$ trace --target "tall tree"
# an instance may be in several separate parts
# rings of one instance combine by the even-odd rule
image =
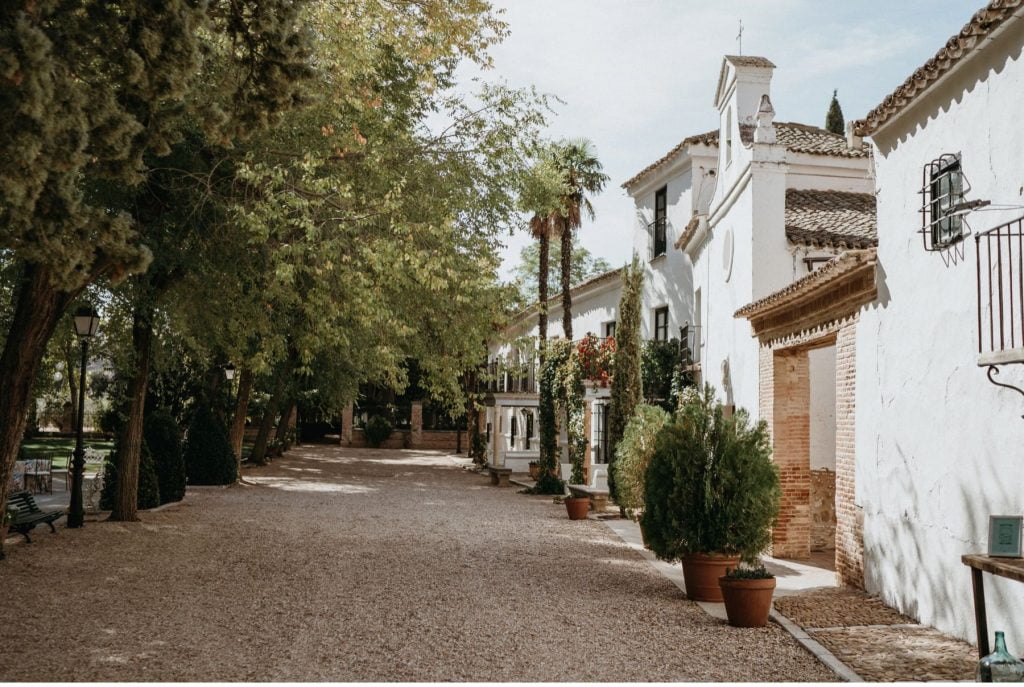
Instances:
[[[305,41],[295,22],[302,5],[286,0],[215,0],[211,2],[126,0],[95,3],[42,0],[0,5],[0,108],[7,114],[0,122],[0,247],[20,270],[9,327],[0,358],[0,374],[6,389],[0,396],[0,484],[7,484],[25,422],[31,384],[58,320],[86,286],[106,276],[115,280],[144,269],[152,257],[128,215],[114,212],[89,194],[84,178],[102,178],[126,185],[139,184],[147,171],[146,154],[165,154],[179,137],[179,124],[189,118],[203,122],[210,136],[228,139],[255,129],[275,112],[293,104],[305,70]]]
[[[826,118],[825,128],[834,134],[845,135],[845,124],[843,114],[837,96],[837,89],[835,89],[829,107]]]
[[[527,307],[539,301],[538,287],[540,246],[539,242],[527,244],[520,253],[520,261],[512,271],[512,282],[519,292],[520,308]],[[571,262],[572,286],[574,287],[585,280],[610,270],[612,266],[603,258],[593,256],[585,246],[577,244],[573,249]],[[559,241],[549,247],[549,264],[547,274],[547,288],[549,294],[560,292],[561,268],[561,245]]]
[[[582,226],[582,216],[585,212],[590,219],[595,217],[593,206],[588,195],[599,193],[610,178],[603,172],[592,143],[586,139],[574,139],[559,142],[553,147],[554,163],[563,180],[565,191],[560,200],[559,205],[552,219],[561,239],[561,281],[563,316],[563,332],[567,340],[573,340],[571,297],[573,238],[574,231]]]
[[[622,273],[622,286],[615,333],[616,347],[613,362],[613,375],[608,424],[608,461],[611,466],[616,461],[616,449],[623,436],[627,424],[643,398],[641,370],[642,346],[640,331],[644,271],[638,257],[635,253],[631,263]],[[609,469],[609,489],[613,500],[615,495],[614,469]]]

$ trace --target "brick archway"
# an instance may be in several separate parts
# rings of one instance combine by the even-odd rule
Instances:
[[[737,316],[749,319],[760,342],[760,416],[768,423],[782,487],[781,513],[773,531],[772,555],[784,558],[808,558],[811,554],[812,527],[811,415],[811,389],[810,352],[821,347],[835,346],[835,479],[834,494],[835,524],[835,567],[841,583],[863,588],[863,552],[862,515],[856,503],[855,464],[856,363],[856,331],[860,306],[876,299],[874,250],[845,253],[827,266],[779,292],[737,311]]]

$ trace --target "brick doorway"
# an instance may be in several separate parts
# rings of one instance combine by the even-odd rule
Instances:
[[[782,502],[778,521],[773,531],[772,556],[806,560],[836,569],[843,584],[862,586],[860,531],[854,500],[854,472],[855,352],[854,323],[847,323],[827,335],[812,339],[765,346],[762,357],[762,415],[768,422],[772,434],[774,459],[779,468],[782,491]]]

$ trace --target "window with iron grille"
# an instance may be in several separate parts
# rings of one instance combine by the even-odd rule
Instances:
[[[616,322],[615,320],[604,323],[604,338],[615,337],[616,327]]]
[[[958,208],[964,201],[966,187],[959,154],[945,154],[925,165],[922,176],[922,225],[921,232],[926,250],[933,251],[941,250],[963,239],[966,235],[964,219]]]
[[[660,341],[668,341],[668,314],[669,310],[667,306],[663,306],[654,310],[654,339]]]
[[[667,217],[667,187],[663,187],[655,193],[654,220],[650,226],[652,237],[652,249],[651,260],[665,254],[667,250],[667,237],[666,233]]]

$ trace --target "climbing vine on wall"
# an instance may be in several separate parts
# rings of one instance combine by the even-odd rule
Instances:
[[[540,376],[539,418],[541,475],[535,487],[536,493],[560,493],[564,487],[558,475],[559,452],[558,439],[560,420],[564,419],[567,430],[569,459],[572,465],[571,482],[579,484],[584,482],[583,467],[587,442],[584,430],[584,386],[582,380],[582,367],[574,346],[568,341],[560,339],[550,342]]]

